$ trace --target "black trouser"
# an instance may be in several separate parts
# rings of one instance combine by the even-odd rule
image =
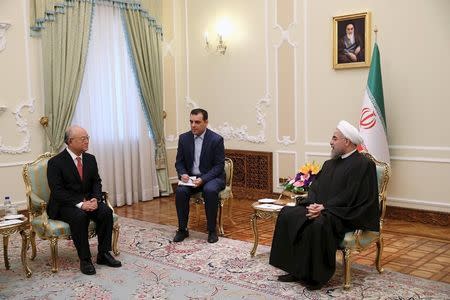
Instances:
[[[207,222],[207,230],[210,232],[216,231],[217,218],[217,214],[219,202],[218,195],[220,191],[224,188],[224,181],[220,179],[213,179],[205,184],[199,188],[194,188],[187,186],[178,186],[176,192],[176,205],[177,213],[178,217],[179,229],[186,229],[187,227],[189,216],[189,207],[190,196],[198,192],[202,192],[205,203],[205,210]]]
[[[80,260],[83,260],[91,258],[91,256],[88,239],[88,230],[90,219],[96,223],[96,233],[98,237],[98,251],[99,253],[111,251],[113,220],[112,210],[104,203],[98,203],[98,209],[94,211],[90,212],[85,211],[77,207],[60,207],[60,219],[69,224],[71,232],[71,236],[77,250]]]

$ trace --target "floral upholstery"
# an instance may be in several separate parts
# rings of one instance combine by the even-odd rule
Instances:
[[[353,253],[357,253],[367,248],[374,243],[376,243],[377,249],[375,264],[377,269],[380,273],[384,271],[381,265],[381,258],[383,247],[383,241],[382,230],[386,206],[386,190],[388,182],[390,178],[390,167],[387,163],[376,160],[372,155],[366,152],[362,153],[376,164],[380,209],[380,232],[373,231],[357,230],[351,232],[347,232],[340,244],[339,247],[343,254],[344,276],[344,289],[349,289],[351,280],[351,257]]]
[[[31,259],[36,258],[36,247],[35,238],[36,234],[42,239],[50,241],[52,261],[52,272],[58,272],[57,255],[57,243],[60,238],[70,239],[71,234],[70,229],[68,224],[62,221],[58,220],[49,219],[46,211],[46,207],[50,197],[50,191],[47,180],[47,165],[48,161],[54,154],[48,152],[38,157],[34,162],[25,164],[23,168],[23,178],[25,183],[28,202],[29,217],[31,226],[31,236],[32,254]],[[117,245],[120,225],[119,224],[117,215],[113,214],[114,225],[113,226],[113,242],[112,247],[114,254],[118,255],[119,253]],[[91,221],[89,225],[89,237],[95,236],[95,222]],[[107,193],[103,192],[104,199],[108,205],[112,208],[107,199]]]
[[[230,202],[228,205],[228,216],[232,223],[231,214],[231,202],[233,198],[232,188],[233,172],[233,161],[229,158],[225,158],[225,163],[224,167],[226,178],[226,185],[224,189],[219,193],[219,209],[218,213],[219,223],[219,234],[224,236],[223,223],[223,208],[224,204],[228,199]],[[196,204],[197,214],[197,219],[199,214],[198,209],[198,204],[204,204],[204,200],[201,192],[191,195],[191,199],[193,199]]]

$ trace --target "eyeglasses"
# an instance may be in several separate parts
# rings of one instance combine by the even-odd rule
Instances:
[[[88,134],[87,136],[75,137],[71,138],[74,139],[78,139],[82,141],[83,142],[88,141],[90,140],[90,136]]]

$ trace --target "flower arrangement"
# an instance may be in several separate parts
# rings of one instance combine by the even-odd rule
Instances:
[[[294,178],[290,178],[283,184],[284,190],[289,191],[293,193],[302,193],[307,192],[310,186],[315,179],[317,175],[321,168],[321,166],[314,161],[311,163],[307,163],[301,167],[297,173]]]

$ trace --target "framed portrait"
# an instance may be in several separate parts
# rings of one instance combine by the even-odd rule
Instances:
[[[359,13],[333,17],[333,69],[340,69],[349,68],[370,67],[371,45],[371,40],[370,36],[371,32],[371,27],[370,12]]]

